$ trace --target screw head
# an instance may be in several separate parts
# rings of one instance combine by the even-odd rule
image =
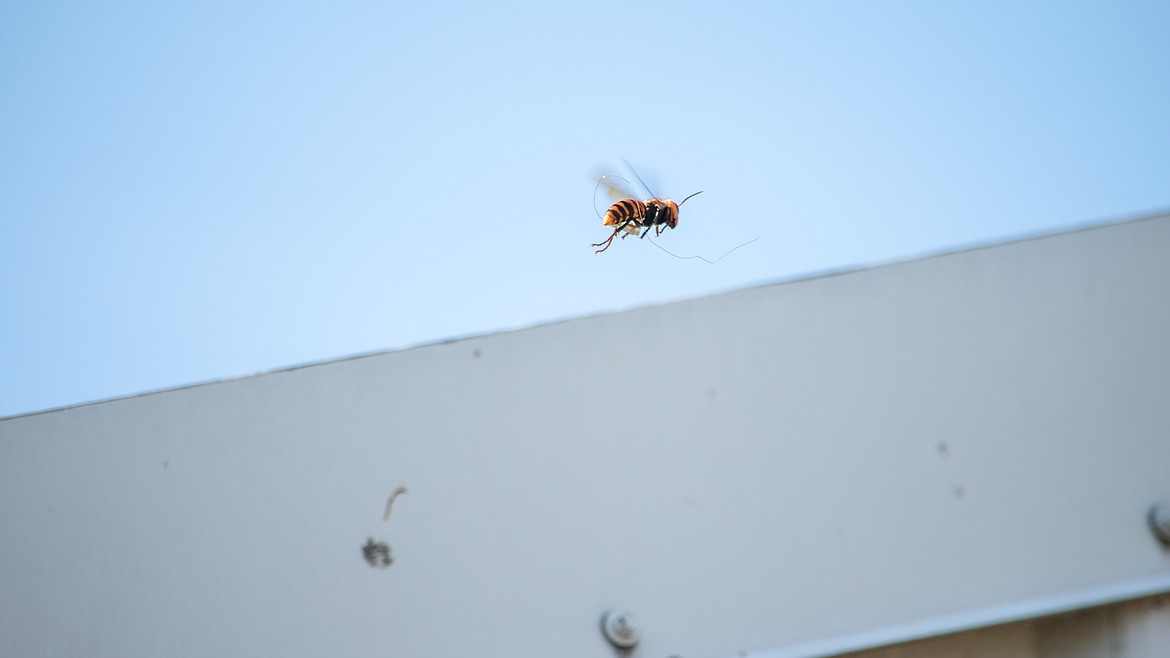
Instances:
[[[620,649],[631,649],[638,643],[639,639],[637,629],[633,624],[631,616],[627,612],[619,610],[609,610],[603,616],[601,622],[601,628],[604,636],[611,644]]]

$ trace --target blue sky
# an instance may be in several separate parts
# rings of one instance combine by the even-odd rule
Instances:
[[[1170,2],[840,2],[572,4],[318,3],[9,3],[0,11],[0,416],[675,299],[1170,209]],[[703,188],[660,244],[677,254],[711,257],[760,236],[716,265],[672,258],[644,241],[625,240],[599,256],[588,246],[606,237],[591,203],[596,172],[620,173],[625,157],[660,196],[680,197]]]

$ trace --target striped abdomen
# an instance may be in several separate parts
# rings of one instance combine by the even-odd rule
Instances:
[[[614,204],[607,210],[602,225],[622,227],[633,225],[643,227],[648,227],[663,224],[673,228],[677,226],[679,210],[677,204],[668,199],[664,200],[654,198],[644,202],[634,199],[625,199]]]

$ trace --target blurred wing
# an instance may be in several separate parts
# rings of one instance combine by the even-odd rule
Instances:
[[[623,158],[622,161],[631,173],[634,179],[648,195],[648,198],[653,198],[657,197],[653,190],[649,187],[629,162]]]
[[[631,198],[638,198],[631,183],[623,178],[611,175],[601,176],[599,180],[600,185],[606,192],[606,196],[613,202]]]
[[[612,204],[625,199],[636,199],[637,197],[630,182],[623,178],[610,175],[604,175],[599,178],[595,188],[594,197],[595,211],[600,219]]]

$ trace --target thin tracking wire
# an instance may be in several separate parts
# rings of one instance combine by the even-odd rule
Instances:
[[[686,256],[680,256],[668,250],[660,245],[652,239],[649,242],[669,255],[682,260],[694,259],[698,259],[712,265],[718,262],[735,251],[758,240],[760,236],[754,238],[737,246],[726,252],[718,258],[713,261],[698,255]]]

